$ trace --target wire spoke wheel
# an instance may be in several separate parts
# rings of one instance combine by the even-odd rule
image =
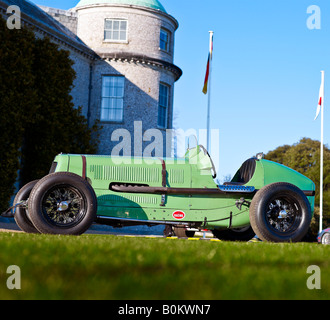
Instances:
[[[66,184],[61,186],[56,186],[52,188],[47,192],[43,198],[42,204],[42,208],[43,214],[50,223],[56,226],[61,227],[70,227],[78,223],[84,217],[85,207],[85,200],[82,194],[75,188]]]
[[[32,191],[28,201],[29,213],[33,224],[41,233],[50,234],[75,235],[83,234],[92,224],[96,220],[97,206],[97,199],[94,191],[90,184],[83,178],[75,174],[67,172],[56,172],[48,175],[41,179],[35,186]]]
[[[286,196],[278,197],[277,195],[276,199],[271,200],[268,207],[266,214],[266,220],[269,225],[275,232],[282,233],[292,232],[296,229],[299,224],[301,219],[301,215],[299,214],[300,210],[299,206],[293,198]]]
[[[275,242],[296,242],[301,241],[308,231],[312,217],[311,207],[309,202],[303,191],[294,185],[284,182],[280,182],[267,185],[257,192],[253,198],[250,207],[250,221],[253,229],[261,240]]]

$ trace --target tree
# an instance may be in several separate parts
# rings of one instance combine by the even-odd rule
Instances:
[[[9,30],[4,19],[0,18],[0,108],[1,112],[0,123],[0,177],[1,181],[0,186],[0,212],[7,208],[10,198],[13,193],[19,165],[20,148],[27,114],[24,110],[27,110],[32,113],[35,112],[35,107],[36,95],[33,89],[34,82],[34,78],[32,66],[34,34],[24,29],[18,30]]]
[[[81,114],[81,108],[75,109],[70,95],[75,75],[68,52],[60,49],[47,38],[42,39],[36,38],[33,32],[26,28],[9,30],[6,26],[6,22],[0,17],[0,128],[1,132],[0,139],[0,213],[8,207],[8,203],[13,192],[18,170],[20,170],[20,176],[21,184],[40,178],[48,173],[52,160],[56,154],[61,152],[70,153],[95,153],[97,149],[99,127],[97,123],[91,128],[88,127],[86,118]]]
[[[22,148],[22,159],[21,157],[22,168],[20,175],[21,186],[35,179],[41,178],[48,173],[52,161],[57,154],[62,153],[96,153],[97,149],[97,144],[94,138],[99,126],[95,125],[90,129],[88,127],[86,118],[81,115],[81,108],[75,109],[70,94],[75,76],[75,73],[72,67],[73,62],[69,59],[69,53],[63,50],[59,50],[57,45],[54,44],[47,39],[36,39],[34,50],[34,62],[33,67],[36,85],[35,90],[38,96],[37,103],[37,113],[30,118],[25,125],[25,130]]]

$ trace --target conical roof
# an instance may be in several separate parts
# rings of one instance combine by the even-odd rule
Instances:
[[[150,8],[152,9],[159,10],[166,13],[166,10],[158,0],[81,0],[77,5],[76,7],[86,6],[87,5],[108,4],[115,4],[132,5]]]

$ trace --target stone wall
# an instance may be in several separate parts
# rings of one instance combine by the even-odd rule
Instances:
[[[88,107],[89,97],[90,75],[90,67],[93,65],[94,61],[87,57],[83,56],[72,50],[68,50],[70,51],[70,58],[74,63],[73,68],[76,73],[76,77],[74,81],[72,90],[71,94],[75,107],[82,107],[82,112],[85,117],[88,118]],[[90,124],[94,124],[91,121]]]
[[[77,25],[78,21],[77,14],[75,11],[52,8],[40,5],[39,6],[40,8],[46,12],[51,16],[58,21],[72,32],[77,35]]]
[[[112,133],[116,130],[123,128],[131,132],[132,138],[132,154],[138,155],[142,155],[141,150],[135,149],[141,147],[134,145],[134,122],[142,122],[142,126],[141,131],[142,135],[149,129],[160,129],[163,134],[164,148],[163,153],[164,157],[166,152],[165,141],[166,130],[158,128],[158,112],[159,86],[160,82],[164,83],[170,86],[170,98],[168,114],[168,126],[170,129],[172,124],[174,83],[175,79],[172,73],[154,66],[150,66],[140,63],[125,61],[112,60],[110,61],[102,60],[96,62],[94,66],[91,112],[92,116],[91,121],[100,118],[101,107],[102,75],[125,75],[124,118],[122,122],[118,123],[110,122],[102,122],[103,130],[100,139],[100,153],[105,154],[111,154],[113,147],[119,143],[111,140]],[[150,142],[145,142],[142,146],[143,151]]]

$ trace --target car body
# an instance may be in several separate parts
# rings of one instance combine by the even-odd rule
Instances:
[[[324,230],[318,234],[317,239],[319,243],[324,244],[330,244],[330,228],[328,228]]]
[[[180,228],[209,229],[219,233],[231,230],[244,230],[252,224],[253,229],[263,240],[276,241],[299,241],[307,232],[314,208],[315,185],[310,179],[287,167],[264,159],[255,157],[246,161],[237,172],[231,182],[220,185],[215,184],[215,169],[211,158],[203,146],[188,149],[184,158],[176,159],[143,158],[61,154],[55,157],[50,174],[34,184],[28,199],[28,207],[18,211],[23,215],[27,212],[27,218],[40,232],[71,234],[70,223],[56,224],[50,216],[66,215],[75,202],[80,202],[80,210],[85,210],[89,205],[83,205],[85,194],[79,192],[71,199],[64,191],[67,185],[73,193],[79,189],[70,179],[76,179],[87,190],[94,212],[90,221],[119,227],[133,225],[149,225],[162,224]],[[48,189],[55,185],[59,185],[57,192],[56,197]],[[43,224],[55,224],[50,228],[43,228]],[[263,193],[257,203],[252,199]],[[254,209],[259,214],[251,213],[251,204]],[[81,234],[87,225],[79,231],[71,232]],[[264,198],[268,198],[268,202],[260,204]],[[41,196],[42,191],[49,194]],[[68,176],[70,181],[64,182]]]

